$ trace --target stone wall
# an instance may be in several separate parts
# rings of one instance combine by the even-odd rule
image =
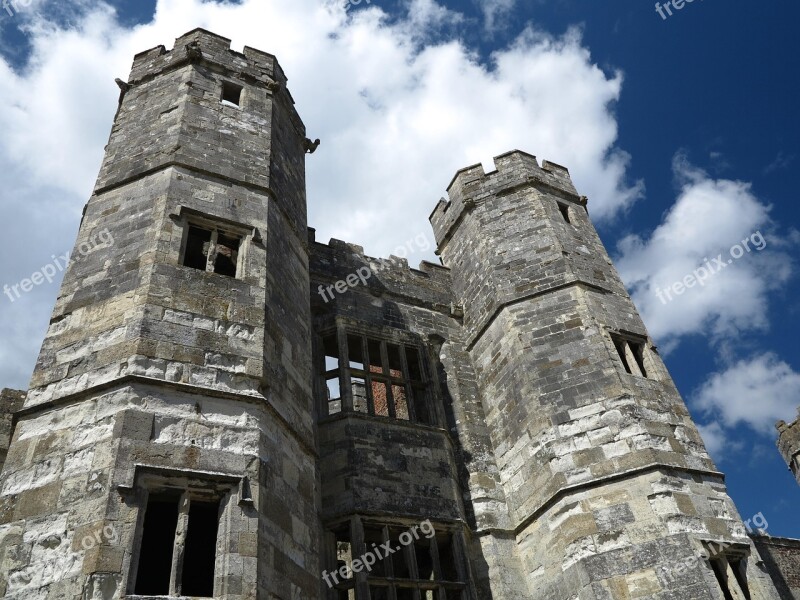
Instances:
[[[778,446],[781,454],[792,472],[800,484],[800,418],[791,424],[787,424],[783,422],[778,423],[777,428],[779,432]]]
[[[782,600],[800,600],[800,540],[782,538],[765,535],[753,535],[752,538],[778,591]]]
[[[13,431],[13,427],[14,413],[18,411],[23,405],[26,394],[24,391],[14,390],[5,388],[0,391],[0,471],[5,462]]]

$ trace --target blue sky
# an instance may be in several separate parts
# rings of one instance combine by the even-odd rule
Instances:
[[[18,281],[72,246],[84,201],[89,197],[116,104],[114,77],[126,77],[132,55],[201,25],[234,39],[234,49],[246,44],[276,53],[290,79],[290,87],[311,135],[324,143],[309,161],[310,225],[318,227],[318,239],[335,237],[364,244],[370,254],[384,255],[428,229],[426,218],[456,169],[481,160],[491,169],[491,157],[515,147],[568,166],[581,192],[590,197],[590,211],[706,439],[744,519],[762,511],[773,535],[800,537],[797,515],[800,491],[775,449],[774,420],[792,418],[800,401],[797,251],[800,239],[795,175],[800,164],[800,48],[796,31],[800,5],[791,1],[697,0],[664,21],[649,0],[461,1],[377,1],[322,11],[322,0],[279,0],[221,4],[188,0],[141,1],[90,2],[37,0],[12,16],[0,11],[0,172],[4,173],[0,199],[10,238],[0,260],[1,283]],[[57,284],[40,287],[12,304],[0,298],[0,386],[26,387],[57,291]],[[654,294],[758,231],[767,245],[745,254],[705,283],[664,304]],[[397,220],[388,221],[386,208],[396,207]],[[412,261],[431,256],[423,249]]]

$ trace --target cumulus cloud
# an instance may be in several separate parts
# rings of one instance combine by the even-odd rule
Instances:
[[[421,234],[431,235],[427,217],[456,169],[482,160],[491,169],[491,157],[517,147],[570,167],[579,190],[591,197],[594,218],[609,219],[632,204],[641,194],[641,186],[626,182],[627,155],[616,146],[617,128],[613,107],[621,93],[622,75],[605,72],[593,63],[577,29],[557,38],[529,26],[513,43],[488,57],[480,57],[453,33],[463,17],[431,0],[411,0],[402,15],[387,15],[375,2],[347,8],[345,2],[313,0],[244,0],[239,3],[192,0],[159,0],[152,21],[131,28],[120,24],[113,9],[102,2],[53,2],[13,18],[27,33],[31,52],[24,65],[0,60],[0,163],[5,182],[0,195],[11,243],[22,250],[13,262],[4,254],[0,282],[15,283],[73,245],[82,207],[90,195],[116,108],[118,90],[112,80],[126,77],[133,54],[164,43],[168,48],[176,36],[199,26],[232,38],[234,50],[247,45],[275,53],[288,75],[290,88],[312,138],[321,137],[323,146],[308,160],[309,225],[318,227],[318,240],[335,237],[363,244],[369,253],[383,256]],[[25,300],[26,312],[11,322],[12,306],[0,295],[0,335],[7,353],[16,353],[17,361],[0,363],[0,384],[24,386],[41,336],[21,337],[44,330],[57,289],[52,284],[41,301]],[[68,4],[70,19],[59,19]]]
[[[714,419],[714,424],[703,431],[712,433],[709,438],[705,438],[713,447],[723,434],[721,426],[730,428],[743,424],[762,434],[775,437],[774,424],[780,420],[791,421],[795,418],[800,390],[800,373],[770,352],[739,361],[714,375],[693,395],[692,403],[707,416]]]
[[[681,153],[675,157],[673,168],[680,187],[679,197],[650,236],[629,235],[619,243],[617,265],[652,335],[668,350],[673,349],[685,335],[704,335],[719,343],[745,332],[768,329],[768,299],[770,291],[783,285],[792,274],[792,261],[784,251],[791,243],[777,234],[769,216],[770,207],[758,199],[747,182],[715,178],[691,165]],[[690,280],[685,284],[688,275],[704,277],[701,267],[709,274],[701,284]],[[686,289],[675,291],[675,282],[680,282]]]

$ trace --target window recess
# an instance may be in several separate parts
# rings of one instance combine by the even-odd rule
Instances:
[[[149,492],[142,525],[134,591],[135,595],[178,597],[183,596],[210,598],[214,596],[214,584],[218,529],[221,502],[219,497],[199,496],[188,491],[174,490]]]
[[[378,337],[340,330],[323,336],[322,345],[324,356],[323,376],[324,382],[323,415],[329,416],[343,412],[355,412],[388,418],[426,424],[435,424],[434,413],[431,406],[431,384],[424,355],[420,348],[412,344],[385,340]]]
[[[648,378],[648,371],[646,364],[647,342],[645,338],[641,338],[630,336],[626,336],[615,333],[611,333],[611,338],[621,362],[626,372],[630,374]]]

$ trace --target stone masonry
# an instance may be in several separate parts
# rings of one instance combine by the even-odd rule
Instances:
[[[276,57],[247,47],[239,54],[221,37],[199,28],[180,37],[170,52],[161,46],[136,55],[128,82],[120,82],[120,103],[95,189],[85,209],[76,245],[99,239],[105,242],[67,271],[28,392],[2,392],[7,454],[0,479],[0,592],[12,600],[202,598],[240,600],[779,600],[772,567],[786,581],[787,560],[765,560],[752,541],[696,428],[589,218],[586,199],[576,192],[566,168],[516,150],[498,157],[490,174],[478,165],[459,171],[430,217],[442,265],[424,261],[416,270],[402,258],[376,259],[344,241],[318,242],[306,219],[305,159],[320,143],[307,138]]]
[[[799,483],[800,485],[800,417],[792,423],[787,425],[783,420],[776,425],[779,432],[778,446],[782,456]],[[800,414],[800,408],[797,413]]]

